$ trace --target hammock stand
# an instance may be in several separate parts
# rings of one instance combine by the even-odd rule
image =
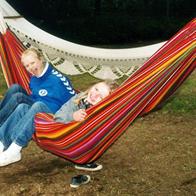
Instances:
[[[67,124],[58,123],[53,121],[52,115],[43,113],[37,114],[35,118],[35,127],[36,131],[34,135],[35,142],[43,149],[75,163],[85,163],[94,161],[100,157],[119,137],[127,128],[133,122],[136,117],[143,115],[151,111],[171,96],[182,83],[191,73],[195,69],[196,65],[195,59],[196,55],[195,51],[196,41],[196,17],[183,28],[165,44],[138,70],[130,77],[117,89],[113,93],[98,104],[87,110],[87,118],[82,122],[71,122]],[[20,55],[25,48],[20,41],[8,27],[0,36],[0,61],[8,86],[14,83],[18,83],[28,90],[29,77],[20,62]]]

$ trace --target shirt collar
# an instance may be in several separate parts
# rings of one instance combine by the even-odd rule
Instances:
[[[42,77],[46,72],[48,68],[49,64],[47,61],[46,64],[44,68],[42,73],[41,73],[39,77],[38,75],[38,78]]]

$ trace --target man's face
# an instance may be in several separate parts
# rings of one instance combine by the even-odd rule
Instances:
[[[33,75],[37,77],[38,77],[42,74],[44,67],[42,60],[37,57],[37,56],[38,55],[33,52],[29,52],[29,53],[23,56],[22,58],[22,62],[27,71]]]

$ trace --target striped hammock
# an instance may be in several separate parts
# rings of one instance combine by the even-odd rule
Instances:
[[[191,21],[174,36],[163,46],[138,70],[130,77],[113,93],[97,105],[87,110],[87,118],[82,122],[72,122],[65,124],[54,122],[52,115],[43,113],[37,114],[35,120],[35,127],[36,131],[34,135],[34,139],[40,147],[56,155],[64,158],[76,163],[85,163],[94,161],[100,157],[119,137],[127,128],[133,122],[135,118],[151,111],[173,94],[182,83],[191,73],[195,69],[196,65],[195,59],[196,55],[195,51],[196,41],[196,18]],[[0,61],[8,86],[14,83],[18,83],[28,90],[29,77],[20,62],[20,55],[25,48],[13,33],[8,28],[5,33],[0,35]]]

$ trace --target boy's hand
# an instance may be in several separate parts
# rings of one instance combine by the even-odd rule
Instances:
[[[84,109],[81,109],[73,113],[73,119],[76,121],[83,121],[85,118],[87,114],[86,113]]]

